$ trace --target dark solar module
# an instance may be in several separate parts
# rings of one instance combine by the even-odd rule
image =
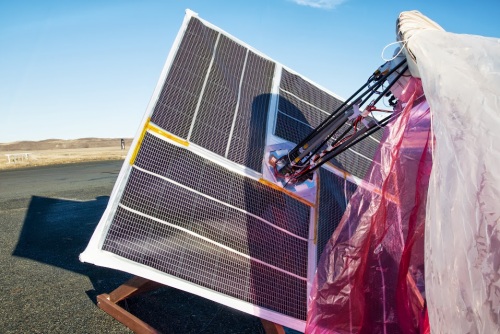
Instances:
[[[186,229],[221,244],[282,269],[303,277],[307,277],[307,241],[299,239],[275,228],[269,224],[250,215],[208,198],[150,174],[134,169],[130,176],[122,198],[121,204],[150,216]]]
[[[371,134],[371,138],[372,137],[378,141],[379,143],[382,139],[382,137],[384,133],[384,129],[382,128],[378,130]]]
[[[246,49],[242,46],[222,35],[221,35],[216,49],[214,58],[203,95],[198,113],[195,120],[192,134],[190,140],[195,143],[205,148],[222,156],[226,155],[225,154],[236,109],[239,89],[246,53]]]
[[[275,135],[293,143],[297,144],[308,135],[313,131],[313,128],[290,117],[278,111],[276,121]]]
[[[309,125],[313,128],[316,128],[323,121],[328,117],[328,114],[314,106],[292,95],[285,92],[281,92],[279,100],[278,110],[284,114],[288,115],[296,120]]]
[[[344,170],[359,178],[364,179],[364,178],[369,170],[372,163],[372,160],[371,160],[354,152],[349,150],[347,150],[342,153],[338,155],[334,158],[330,160],[331,163]]]
[[[213,52],[218,33],[202,24],[198,19],[192,18],[189,23],[186,31],[170,69],[151,117],[152,122],[164,129],[182,138],[186,139],[190,130],[193,117],[201,90],[205,79]]]
[[[125,258],[179,278],[222,293],[295,318],[305,320],[306,314],[306,282],[302,280],[242,256],[178,229],[119,207],[117,210],[103,245],[103,250],[108,251]]]
[[[244,76],[245,80],[243,81],[238,110],[227,158],[237,163],[247,166],[252,169],[261,172],[262,170],[262,161],[265,144],[267,120],[270,100],[270,94],[275,65],[276,64],[261,57],[250,51],[249,50]]]
[[[262,172],[262,159],[265,145],[267,117],[269,106],[271,87],[274,73],[275,63],[261,57],[234,41],[202,24],[198,19],[191,18],[186,31],[170,69],[150,120],[159,127],[180,137],[191,141],[211,151],[259,172]]]
[[[307,239],[310,208],[301,202],[279,191],[262,184],[250,178],[234,173],[223,167],[182,148],[173,145],[150,134],[146,134],[135,161],[136,166],[173,180],[190,188],[265,219],[277,226]]]
[[[280,86],[281,89],[298,97],[312,104],[318,108],[327,112],[327,113],[331,113],[339,107],[343,103],[339,99],[320,89],[296,74],[291,73],[283,68]]]
[[[346,208],[348,202],[356,189],[356,185],[348,181],[347,182],[342,178],[323,168],[320,168],[319,179],[320,184],[319,187],[320,188],[317,231],[317,258],[318,262],[325,246],[340,222]],[[347,192],[347,198],[345,195]]]

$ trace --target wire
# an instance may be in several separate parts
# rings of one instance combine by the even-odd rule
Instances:
[[[385,61],[387,62],[391,61],[395,59],[401,54],[407,43],[409,39],[402,41],[398,41],[387,44],[383,49],[381,54],[381,58]],[[398,51],[393,57],[388,59],[384,58],[384,53],[387,48],[392,45],[399,44],[400,44],[403,43],[402,47],[400,47]]]

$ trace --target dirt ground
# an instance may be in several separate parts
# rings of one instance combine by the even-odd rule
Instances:
[[[9,170],[30,167],[93,161],[120,160],[125,159],[133,139],[125,139],[125,148],[123,151],[120,146],[120,139],[108,139],[86,138],[88,139],[66,140],[50,140],[35,142],[21,142],[4,144],[0,144],[0,170]]]

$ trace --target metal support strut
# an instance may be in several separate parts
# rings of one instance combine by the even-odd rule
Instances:
[[[328,116],[318,127],[313,130],[296,146],[283,156],[270,162],[274,169],[275,176],[286,180],[286,185],[301,182],[312,177],[312,172],[325,163],[367,137],[399,115],[396,111],[381,110],[391,114],[379,121],[369,115],[378,110],[376,106],[383,97],[388,97],[390,105],[396,107],[396,99],[390,91],[393,86],[407,71],[406,59],[403,57],[384,64],[369,78],[365,84],[361,87]],[[361,124],[365,125],[358,129]],[[375,99],[373,95],[378,95]]]

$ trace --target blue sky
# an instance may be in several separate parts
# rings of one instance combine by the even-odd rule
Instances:
[[[448,31],[500,38],[500,0],[471,1],[361,0],[168,0],[154,1],[102,0],[44,1],[0,0],[0,142],[56,138],[67,139],[86,137],[133,137],[137,130],[171,46],[183,19],[185,9],[189,8],[207,20],[271,57],[341,96],[346,97],[361,85],[382,62],[380,54],[385,45],[395,40],[395,20],[401,11],[416,9],[428,16]]]

